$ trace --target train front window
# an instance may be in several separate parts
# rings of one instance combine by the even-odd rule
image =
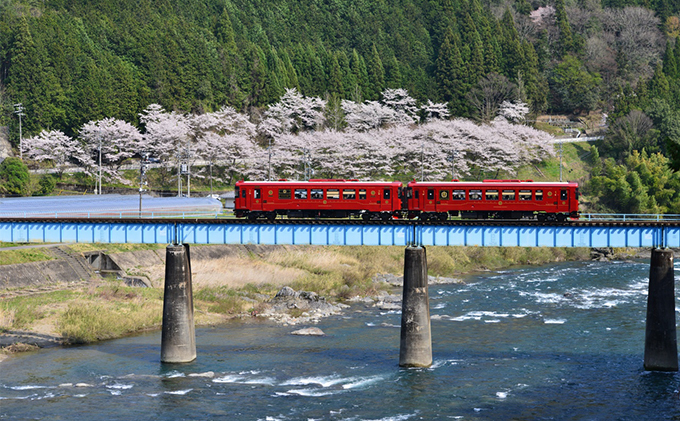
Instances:
[[[543,199],[543,190],[536,190],[535,193],[535,200],[538,201],[542,201]]]
[[[560,195],[560,200],[567,200],[568,198],[568,190],[561,190]]]
[[[239,198],[240,191],[238,190],[240,190],[239,187],[235,187],[235,193],[234,197],[237,198]]]
[[[514,190],[503,190],[502,193],[502,200],[505,201],[514,201],[516,195]]]
[[[310,195],[311,199],[320,200],[324,199],[323,198],[323,190],[321,189],[311,189],[311,193]]]
[[[579,200],[579,188],[576,188],[575,191],[575,200]]]
[[[499,195],[498,190],[486,190],[485,196],[485,200],[490,201],[497,201],[499,197]]]
[[[531,190],[520,190],[519,193],[519,200],[522,201],[531,201],[532,197]]]
[[[472,200],[482,200],[482,191],[480,190],[470,190],[469,195],[469,199]]]
[[[343,199],[346,200],[355,200],[356,198],[356,190],[354,189],[343,189]]]
[[[451,196],[452,200],[465,200],[465,190],[453,190]]]
[[[339,189],[328,189],[327,192],[327,199],[331,200],[336,200],[340,198],[340,194]]]
[[[305,189],[295,189],[294,194],[295,199],[307,199],[307,190]]]
[[[261,196],[261,189],[254,189],[254,199],[259,199]]]
[[[289,189],[279,189],[278,192],[278,198],[281,199],[291,199],[291,190]]]
[[[359,189],[359,199],[361,200],[365,200],[367,196],[366,194],[366,190],[364,189]]]
[[[449,199],[449,195],[447,190],[440,190],[439,193],[439,199],[442,200],[447,200]]]

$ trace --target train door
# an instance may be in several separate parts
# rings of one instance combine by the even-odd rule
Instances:
[[[427,195],[424,207],[422,208],[426,211],[431,212],[435,211],[436,208],[435,203],[435,190],[432,188],[428,188],[427,191]]]
[[[391,204],[393,199],[392,197],[390,188],[384,188],[383,190],[382,199],[380,203],[380,207],[381,211],[390,211],[391,209]]]
[[[569,197],[568,190],[566,189],[560,189],[559,203],[558,207],[560,212],[568,211],[569,205]]]
[[[252,211],[262,211],[262,199],[261,188],[257,187],[248,190],[247,199],[249,202],[249,209]]]

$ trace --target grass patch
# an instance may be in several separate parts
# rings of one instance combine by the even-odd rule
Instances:
[[[44,248],[30,248],[28,249],[0,250],[0,265],[18,264],[41,261],[47,261],[56,259]]]
[[[127,244],[115,244],[91,243],[93,244],[85,243],[81,243],[75,244],[68,245],[70,249],[76,252],[103,251],[107,253],[118,253],[135,251],[154,250],[164,249],[167,245],[165,244],[137,244],[131,243]]]

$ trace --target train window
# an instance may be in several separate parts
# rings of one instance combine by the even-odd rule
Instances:
[[[237,187],[235,187],[235,193],[234,197],[239,199],[240,189],[237,185]]]
[[[254,189],[254,199],[259,199],[261,196],[261,189]]]
[[[514,190],[503,190],[502,193],[502,200],[505,201],[514,201],[516,196],[516,194]]]
[[[535,193],[535,200],[538,201],[542,201],[543,199],[543,190],[536,190]]]
[[[326,195],[328,200],[329,199],[338,199],[340,198],[340,194],[339,189],[328,189]]]
[[[579,188],[576,188],[575,191],[575,200],[579,200]]]
[[[522,201],[530,201],[532,198],[531,190],[520,190],[519,193],[519,200]]]
[[[323,190],[321,189],[311,189],[310,199],[322,200],[323,198]]]
[[[278,192],[278,198],[281,199],[291,199],[291,190],[289,189],[279,189]]]
[[[485,200],[490,201],[497,201],[499,197],[499,195],[498,190],[486,190],[485,195]]]
[[[246,198],[246,191],[247,190],[243,189],[241,191],[241,196],[242,198]]]
[[[434,190],[432,189],[428,189],[427,194],[427,199],[429,200],[433,200],[434,198]]]
[[[361,200],[365,200],[367,196],[366,195],[366,190],[364,189],[359,189],[359,199]]]
[[[383,196],[384,199],[390,199],[390,190],[388,189],[384,189]]]
[[[294,194],[295,199],[307,199],[307,190],[305,189],[295,189]]]
[[[453,190],[451,196],[452,200],[465,200],[465,190]]]
[[[480,190],[470,190],[469,195],[469,199],[472,200],[482,200],[482,191]]]
[[[439,199],[442,200],[447,200],[449,199],[449,195],[447,190],[440,190],[439,193]]]
[[[356,190],[354,189],[343,189],[343,199],[346,200],[355,200],[356,198]]]
[[[411,187],[407,187],[406,190],[406,195],[407,199],[411,199],[413,196],[413,191]]]
[[[568,198],[568,190],[561,190],[560,195],[560,200],[567,200]]]
[[[415,198],[416,200],[419,199],[419,190],[415,190]]]

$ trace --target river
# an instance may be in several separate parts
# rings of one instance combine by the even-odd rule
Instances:
[[[160,365],[160,332],[152,333],[85,346],[45,349],[11,357],[0,364],[0,419],[101,420],[210,420],[529,420],[655,420],[680,418],[680,375],[643,371],[646,300],[649,262],[582,262],[523,268],[464,276],[462,284],[430,285],[434,365],[426,369],[398,368],[400,312],[383,310],[355,303],[340,316],[323,319],[317,326],[327,334],[320,338],[289,335],[296,327],[279,326],[267,321],[234,322],[222,326],[196,329],[198,360],[184,365]]]

